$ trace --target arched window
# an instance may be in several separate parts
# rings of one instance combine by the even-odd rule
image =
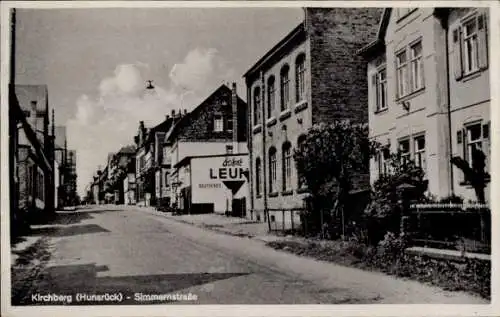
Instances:
[[[255,184],[256,196],[260,196],[262,192],[261,188],[262,186],[261,176],[262,170],[261,160],[260,158],[256,158],[255,165]]]
[[[267,118],[271,117],[274,110],[275,104],[275,78],[274,76],[270,76],[267,83]]]
[[[261,98],[260,87],[255,87],[254,92],[253,98],[254,108],[254,112],[253,116],[254,120],[254,125],[256,125],[260,123],[261,121]]]
[[[305,56],[304,54],[300,54],[297,58],[296,60],[295,69],[296,70],[295,74],[295,78],[296,98],[296,102],[299,102],[305,99]]]
[[[277,167],[277,153],[276,148],[272,147],[269,150],[269,193],[273,193],[277,191],[276,185],[277,175],[276,171]]]
[[[165,172],[164,177],[164,186],[167,187],[169,186],[169,181],[168,172]]]
[[[282,147],[282,171],[283,191],[287,191],[291,190],[291,166],[292,162],[291,161],[292,157],[291,152],[291,146],[290,142],[285,142]]]
[[[298,187],[299,189],[304,188],[306,187],[306,183],[304,175],[297,170],[297,175]],[[302,134],[302,135],[299,136],[297,140],[297,148],[300,150],[306,139],[306,136]]]
[[[283,111],[287,109],[289,105],[289,67],[288,65],[284,65],[281,69],[280,74],[280,107],[281,111]]]

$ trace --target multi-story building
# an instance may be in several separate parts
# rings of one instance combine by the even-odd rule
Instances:
[[[136,198],[137,204],[147,206],[156,205],[158,201],[163,201],[163,197],[169,197],[164,191],[165,185],[165,175],[168,171],[168,165],[163,159],[163,151],[162,146],[166,134],[176,121],[180,119],[183,115],[180,111],[176,114],[174,110],[171,116],[167,115],[164,121],[150,129],[146,128],[143,121],[140,121],[137,135],[134,138],[135,144],[137,148],[136,153],[136,175],[135,179],[136,185]]]
[[[10,105],[13,115],[10,119],[16,122],[16,143],[14,155],[16,157],[15,176],[16,183],[13,189],[16,193],[16,209],[25,211],[32,214],[36,217],[42,212],[49,213],[53,212],[54,185],[53,180],[53,161],[52,138],[49,131],[49,112],[47,87],[43,85],[15,85]]]
[[[371,8],[308,8],[304,10],[305,19],[300,24],[272,48],[249,69],[244,76],[247,87],[247,100],[251,106],[251,126],[249,139],[251,179],[251,208],[257,220],[265,220],[267,211],[300,208],[304,206],[303,198],[306,191],[304,180],[297,174],[292,157],[293,150],[312,126],[319,123],[328,123],[338,120],[348,119],[355,123],[365,123],[368,119],[368,112],[365,105],[367,101],[366,64],[362,58],[356,55],[357,51],[371,40],[376,33],[381,9]],[[368,170],[365,174],[355,178],[355,188],[361,188],[368,185]],[[279,221],[280,213],[276,213],[275,221]]]
[[[123,146],[118,152],[108,155],[108,177],[107,182],[109,186],[108,193],[112,195],[111,201],[116,204],[122,204],[126,202],[125,195],[126,191],[124,190],[123,183],[128,176],[129,173],[135,173],[135,146],[130,145],[128,146]],[[127,187],[127,192],[131,188]],[[134,168],[130,168],[132,164]]]
[[[164,146],[164,158],[172,167],[171,171],[165,180],[171,189],[171,203],[186,212],[225,212],[231,210],[232,201],[227,202],[224,190],[224,186],[221,182],[218,187],[213,187],[212,196],[208,202],[203,198],[197,199],[199,191],[205,189],[198,186],[192,186],[193,178],[191,168],[194,161],[199,162],[202,156],[207,164],[216,157],[224,156],[241,155],[247,156],[248,152],[247,143],[247,104],[236,94],[236,84],[233,84],[232,89],[225,85],[221,86],[189,113],[180,119],[168,132]],[[249,167],[242,166],[246,171]],[[218,165],[213,168],[224,167]],[[209,169],[203,171],[208,173]]]
[[[488,60],[488,36],[487,30],[489,15],[488,8],[386,8],[383,13],[377,36],[359,52],[368,60],[369,101],[368,99],[370,137],[379,141],[384,147],[371,164],[370,172],[372,183],[382,174],[388,172],[387,159],[390,152],[400,151],[403,157],[413,160],[422,167],[429,183],[428,191],[439,198],[455,194],[468,199],[475,199],[474,189],[465,181],[463,172],[451,164],[451,158],[458,156],[472,165],[474,148],[486,155],[486,172],[490,166],[490,90]]]

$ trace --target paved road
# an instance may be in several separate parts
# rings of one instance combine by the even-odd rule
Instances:
[[[167,297],[156,301],[140,300],[140,295],[171,294],[196,295],[196,301],[180,301],[176,303],[217,304],[327,304],[416,303],[484,303],[481,299],[460,293],[449,293],[414,282],[398,280],[381,274],[362,271],[304,258],[270,249],[258,241],[219,234],[174,221],[139,208],[120,209],[116,206],[61,214],[55,224],[37,227],[33,234],[48,237],[46,247],[51,256],[37,282],[33,283],[30,294],[72,294],[72,304],[112,304],[117,302],[101,301],[97,298],[76,302],[76,293],[94,294],[119,293],[123,295],[121,304],[154,304],[172,302]],[[45,302],[40,298],[18,295],[12,304],[65,304],[60,301]]]

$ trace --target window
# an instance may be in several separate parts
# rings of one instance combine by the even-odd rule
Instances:
[[[229,116],[227,120],[227,125],[226,129],[228,132],[232,132],[233,130],[233,120],[232,116]]]
[[[398,97],[401,97],[407,94],[408,87],[407,86],[407,64],[406,51],[403,51],[396,56],[397,78],[397,93]]]
[[[406,140],[401,140],[399,143],[399,150],[402,164],[406,164],[410,159],[411,154],[410,151],[410,142],[407,138]]]
[[[390,152],[388,147],[383,147],[378,154],[378,164],[379,176],[385,175],[389,173],[389,164]]]
[[[269,151],[269,193],[273,193],[277,191],[276,186],[277,175],[276,171],[277,167],[277,157],[276,150],[273,146]]]
[[[295,81],[296,87],[296,102],[299,102],[303,100],[305,96],[305,55],[301,54],[297,59],[296,62],[296,83]]]
[[[167,171],[164,175],[164,183],[165,187],[169,187],[169,176]]]
[[[261,100],[260,91],[260,87],[256,87],[254,90],[253,102],[254,104],[254,125],[256,125],[260,124],[261,120],[261,111],[260,104]]]
[[[288,108],[289,98],[289,67],[290,66],[286,65],[281,69],[280,76],[280,100],[281,104],[280,108],[282,112]]]
[[[226,153],[229,154],[233,154],[233,145],[226,145]]]
[[[223,116],[220,114],[216,114],[214,117],[214,132],[222,132],[224,130],[223,123]]]
[[[376,107],[375,111],[381,111],[387,109],[388,105],[387,94],[387,74],[386,67],[384,66],[379,69],[375,75],[373,75],[373,85],[375,92],[376,97],[375,102]]]
[[[477,14],[457,27],[452,31],[453,51],[453,64],[455,78],[459,80],[464,76],[475,72],[487,68],[488,64],[488,49],[486,29],[487,25],[487,18],[486,14]]]
[[[466,159],[470,166],[472,166],[473,160],[473,153],[474,149],[482,151],[482,144],[483,142],[481,132],[482,134],[481,124],[477,124],[466,127],[466,140],[467,144],[466,151]]]
[[[283,145],[282,152],[282,164],[283,172],[282,170],[283,176],[283,191],[287,191],[291,189],[291,145],[288,141]]]
[[[464,25],[463,29],[464,43],[464,61],[465,73],[469,73],[478,70],[478,41],[477,26],[476,19],[472,19]]]
[[[425,173],[426,169],[426,165],[425,146],[425,136],[419,136],[414,138],[414,155],[415,159],[414,159],[416,166],[420,167]]]
[[[306,187],[306,183],[305,176],[297,170],[298,175],[297,180],[298,184],[297,184],[299,189],[302,189]],[[300,135],[297,140],[297,145],[299,149],[304,145],[306,139],[305,135]]]
[[[255,187],[256,192],[256,196],[260,196],[262,191],[261,190],[261,177],[262,169],[261,162],[260,158],[257,158],[255,164],[255,183],[256,189]]]
[[[267,92],[268,90],[267,99],[267,118],[271,118],[275,105],[275,78],[276,77],[272,76],[268,79],[268,83]]]
[[[423,56],[422,41],[412,44],[400,52],[396,54],[397,82],[397,97],[400,98],[424,88],[424,71]]]
[[[411,91],[413,92],[423,88],[423,72],[422,49],[422,45],[420,41],[410,47],[410,66],[411,64],[410,72],[411,76],[410,77],[410,81]]]

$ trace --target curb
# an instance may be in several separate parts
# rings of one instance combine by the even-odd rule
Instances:
[[[157,211],[144,208],[143,210],[151,214],[163,217],[179,223],[190,225],[197,228],[204,229],[234,237],[245,238],[265,243],[270,242],[257,236],[250,234],[239,233],[235,233],[221,229],[220,227],[209,226],[201,224],[197,224],[181,219],[177,219],[173,216],[169,216]]]

